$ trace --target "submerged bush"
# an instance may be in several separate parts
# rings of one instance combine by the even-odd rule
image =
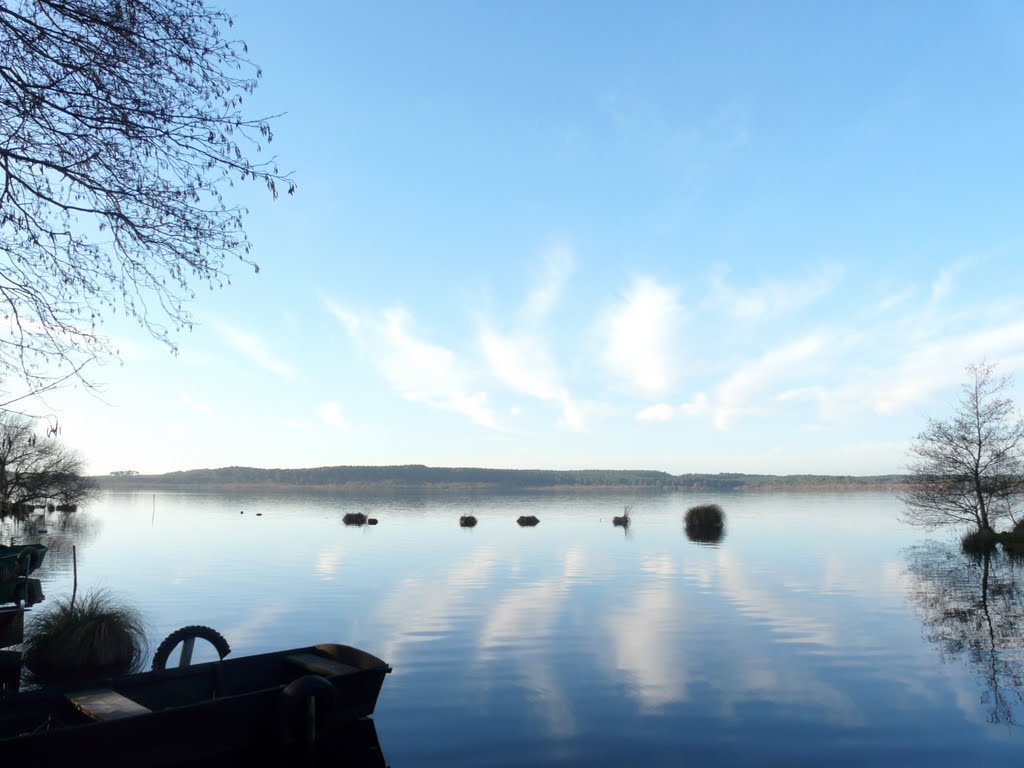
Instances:
[[[704,504],[691,507],[685,515],[685,528],[687,537],[691,540],[700,543],[716,543],[721,540],[724,534],[724,513],[718,504]]]
[[[476,517],[471,515],[460,516],[460,527],[472,527],[476,526],[478,521]]]
[[[148,649],[144,619],[139,611],[104,589],[96,589],[73,602],[67,597],[60,598],[39,612],[25,631],[25,639],[22,647],[25,666],[42,682],[64,682],[139,671]]]
[[[368,519],[366,515],[362,513],[346,513],[343,517],[343,523],[346,525],[362,525],[366,524]]]

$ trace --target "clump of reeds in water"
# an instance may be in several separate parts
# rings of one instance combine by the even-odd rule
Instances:
[[[459,520],[460,527],[471,528],[476,526],[478,521],[476,517],[471,515],[460,516],[460,522]]]
[[[961,548],[964,553],[976,555],[994,552],[1000,536],[991,530],[973,530],[964,535],[961,539]]]
[[[346,525],[355,525],[360,526],[366,524],[368,519],[366,515],[362,513],[346,513],[343,517],[343,523]]]
[[[687,537],[691,540],[700,543],[716,543],[721,540],[724,534],[724,523],[725,519],[724,512],[718,504],[703,504],[689,508],[685,516],[685,528]]]
[[[528,516],[520,516],[517,520],[518,525],[522,527],[532,527],[537,525],[541,521],[536,516],[530,515]]]
[[[148,650],[144,618],[137,609],[104,589],[96,589],[74,600],[66,597],[60,598],[36,614],[33,621],[26,627],[22,650],[25,665],[38,681],[50,683],[73,681],[139,671]]]
[[[1024,559],[1024,519],[1015,524],[1013,529],[1009,532],[1000,535],[999,537],[1005,552],[1016,560]]]
[[[624,507],[624,512],[622,516],[614,516],[612,521],[614,526],[628,528],[631,522],[630,512],[632,508],[629,504]]]

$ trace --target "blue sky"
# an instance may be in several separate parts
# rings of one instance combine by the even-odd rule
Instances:
[[[198,326],[180,336],[177,358],[131,325],[105,325],[121,359],[91,370],[102,397],[71,388],[51,395],[36,410],[58,417],[65,441],[81,450],[95,473],[127,468],[147,472],[241,464],[268,467],[406,463],[539,468],[653,468],[672,472],[881,473],[902,471],[908,442],[928,417],[948,414],[967,364],[987,358],[1006,374],[1024,370],[1024,7],[1015,3],[365,3],[226,3],[265,78],[250,104],[253,114],[281,113],[271,148],[299,184],[296,197],[271,201],[260,189],[242,189],[259,276],[241,267],[224,291],[202,291],[192,306]]]

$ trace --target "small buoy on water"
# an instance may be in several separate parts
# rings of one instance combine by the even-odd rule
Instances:
[[[244,511],[240,511],[240,514],[244,514]]]

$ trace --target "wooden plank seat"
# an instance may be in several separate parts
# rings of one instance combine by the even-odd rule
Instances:
[[[67,699],[82,713],[96,720],[105,721],[121,719],[149,713],[151,710],[111,689],[96,689],[66,694]]]
[[[311,653],[290,654],[286,658],[287,662],[301,668],[310,673],[328,677],[349,674],[359,671],[357,667],[342,663],[330,658]]]

